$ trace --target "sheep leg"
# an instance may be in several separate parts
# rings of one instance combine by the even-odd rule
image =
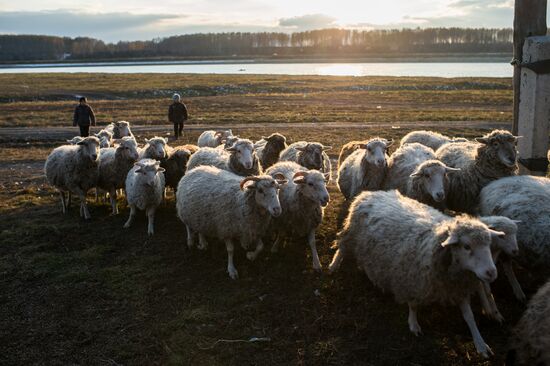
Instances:
[[[313,269],[317,271],[320,271],[322,267],[319,258],[316,246],[315,234],[315,230],[311,230],[308,235],[308,236],[307,240],[311,250],[312,255]]]
[[[329,273],[331,274],[338,270],[340,268],[343,258],[343,254],[341,250],[342,249],[337,249],[331,262],[328,269],[329,269]]]
[[[117,194],[116,189],[111,189],[109,193],[112,210],[112,215],[116,215],[120,212],[118,212],[117,201]]]
[[[190,250],[193,246],[195,246],[194,239],[194,235],[192,231],[188,225],[186,225],[187,237],[187,245]]]
[[[225,241],[227,253],[228,253],[228,260],[227,271],[231,279],[235,280],[238,279],[238,273],[234,265],[233,259],[234,251],[234,246],[231,240],[230,239],[226,239]]]
[[[417,306],[409,302],[408,306],[409,308],[408,323],[410,331],[416,336],[418,336],[423,333],[417,319]]]
[[[123,227],[125,228],[129,228],[132,224],[136,214],[136,210],[135,205],[130,205],[130,215],[126,223],[125,223]]]
[[[264,246],[263,242],[260,238],[257,242],[255,250],[250,252],[247,252],[246,256],[250,261],[254,261],[262,250],[263,250]]]
[[[500,323],[503,323],[504,318],[499,311],[493,296],[490,286],[490,284],[480,280],[480,286],[478,290],[483,308],[487,316],[495,320]]]
[[[62,190],[59,191],[61,200],[62,208],[62,213],[65,214],[66,214],[66,211],[65,194]]]
[[[84,192],[80,191],[79,193],[78,191],[80,202],[80,206],[81,216],[83,216],[85,220],[89,220],[91,217],[91,216],[88,209],[86,200],[86,196]]]
[[[484,357],[488,359],[489,355],[494,355],[494,354],[490,347],[486,344],[481,335],[477,326],[470,304],[469,298],[465,298],[460,304],[460,308],[464,319],[468,326],[470,331],[473,338],[474,344],[478,353],[479,353]]]
[[[208,243],[205,237],[202,233],[199,233],[199,242],[198,249],[202,250],[206,250],[208,247]]]
[[[507,261],[503,261],[503,266],[504,272],[511,286],[512,286],[513,292],[516,298],[520,301],[525,302],[526,300],[526,296],[523,291],[517,279],[513,270],[512,261],[510,260],[505,260]]]
[[[70,206],[72,198],[72,194],[70,190],[68,193],[68,197],[66,203],[66,209],[68,210]]]
[[[148,219],[148,235],[150,235],[150,236],[154,234],[154,220],[156,208],[155,207],[151,207],[146,210],[146,212]]]
[[[276,253],[278,252],[281,239],[280,240],[281,236],[278,232],[276,235],[276,236],[275,240],[271,248],[271,253]]]

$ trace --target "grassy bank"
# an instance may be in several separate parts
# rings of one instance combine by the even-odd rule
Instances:
[[[337,77],[308,76],[144,74],[0,74],[0,127],[15,126],[69,126],[77,96],[86,95],[95,110],[100,124],[123,119],[136,124],[154,125],[166,123],[166,115],[171,95],[176,91],[182,94],[192,116],[189,123],[214,123],[218,124],[288,122],[361,122],[365,123],[411,121],[510,121],[512,100],[511,80],[507,78],[455,78]]]

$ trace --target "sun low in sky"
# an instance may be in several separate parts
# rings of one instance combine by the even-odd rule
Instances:
[[[17,34],[43,34],[65,36],[88,36],[110,41],[148,39],[186,33],[240,31],[275,31],[288,32],[335,27],[364,29],[418,27],[511,27],[513,18],[513,0],[290,0],[139,0],[110,2],[104,1],[80,2],[60,0],[47,1],[29,0],[22,2],[0,0],[0,33]]]

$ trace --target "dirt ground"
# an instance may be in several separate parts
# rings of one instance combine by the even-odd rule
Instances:
[[[123,199],[119,200],[121,213],[110,217],[108,204],[94,202],[90,194],[92,220],[85,222],[79,218],[76,204],[66,216],[61,214],[57,195],[44,181],[42,169],[46,155],[65,138],[65,132],[45,129],[29,137],[28,130],[0,130],[0,216],[0,345],[0,364],[7,365],[301,365],[502,365],[511,328],[516,323],[524,307],[515,300],[506,281],[499,277],[494,287],[497,302],[506,320],[502,325],[491,321],[481,314],[477,299],[473,298],[473,306],[481,333],[496,355],[485,361],[476,354],[470,334],[458,308],[437,305],[421,308],[418,319],[425,333],[417,338],[408,331],[407,307],[395,303],[390,295],[377,290],[348,260],[339,273],[332,276],[312,271],[309,250],[303,240],[296,240],[276,254],[265,251],[256,262],[248,262],[242,249],[236,249],[236,263],[240,276],[238,281],[230,280],[226,272],[226,253],[222,243],[215,243],[205,252],[187,249],[183,227],[176,217],[172,192],[157,214],[154,237],[146,237],[146,219],[141,215],[130,231],[121,228],[129,212]],[[300,139],[315,140],[333,146],[330,156],[335,160],[341,145],[350,140],[378,135],[396,140],[413,128],[383,125],[364,127],[317,125],[259,125],[235,127],[234,132],[254,140],[277,130],[293,141]],[[333,254],[331,244],[345,215],[346,205],[333,182],[329,188],[331,200],[316,237],[322,264],[326,268]],[[472,123],[468,125],[438,123],[429,127],[454,136],[476,137],[495,127],[489,123]],[[518,269],[518,277],[529,296],[538,285],[525,270]],[[182,143],[195,141],[202,127],[190,126]],[[135,128],[139,139],[159,133],[155,128]]]

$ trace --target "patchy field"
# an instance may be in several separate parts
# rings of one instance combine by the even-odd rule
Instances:
[[[512,87],[510,78],[464,78],[354,77],[239,75],[136,74],[1,74],[0,79],[0,127],[29,126],[70,126],[77,96],[86,95],[96,112],[99,124],[105,124],[117,120],[127,120],[135,124],[154,125],[165,123],[171,96],[176,91],[182,95],[190,111],[190,124],[292,123],[313,122],[367,123],[394,123],[406,121],[487,121],[506,122],[512,120]]]
[[[95,203],[91,205],[92,221],[79,220],[77,206],[73,205],[68,215],[62,216],[57,196],[45,183],[42,174],[43,160],[54,145],[50,142],[3,143],[0,165],[0,323],[0,364],[72,364],[117,365],[157,364],[230,365],[344,364],[379,365],[498,365],[503,363],[510,328],[518,320],[523,308],[509,292],[509,286],[499,278],[495,287],[497,301],[506,321],[502,326],[482,317],[476,298],[473,306],[481,333],[497,355],[487,362],[477,356],[467,327],[461,317],[459,309],[437,306],[421,308],[419,318],[425,334],[417,338],[408,331],[406,306],[396,304],[390,296],[379,291],[349,263],[345,263],[341,272],[333,276],[313,272],[306,242],[294,242],[273,256],[267,249],[254,264],[247,261],[242,249],[236,249],[236,263],[240,276],[239,281],[231,281],[226,274],[226,253],[222,243],[216,243],[206,252],[186,249],[184,227],[176,218],[173,194],[157,213],[155,237],[147,238],[145,216],[140,214],[132,230],[121,229],[129,212],[121,199],[121,214],[112,218],[108,205]],[[377,135],[398,139],[408,130],[372,128],[367,132],[357,129],[289,128],[278,130],[292,140],[309,139],[332,145],[331,158],[336,159],[340,146],[349,140]],[[322,265],[326,268],[332,256],[331,245],[345,212],[345,205],[335,186],[330,184],[331,200],[317,238]],[[241,136],[254,138],[274,132],[274,127],[234,130]],[[483,130],[440,128],[441,132],[472,137],[482,134]],[[525,271],[519,270],[519,277],[529,295],[537,289]],[[199,131],[191,131],[181,143],[195,141]],[[247,343],[251,337],[265,338],[265,342]]]

